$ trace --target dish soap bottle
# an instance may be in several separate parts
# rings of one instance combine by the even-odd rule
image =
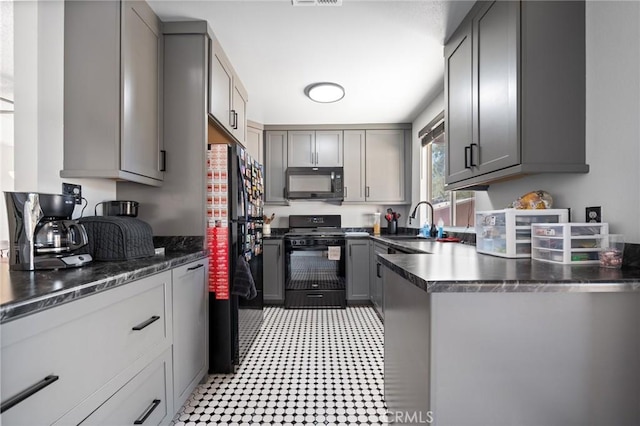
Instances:
[[[443,237],[443,227],[444,223],[442,218],[441,217],[438,221],[437,228],[437,237],[438,239],[442,239]]]
[[[424,223],[421,227],[419,232],[421,236],[425,238],[429,238],[430,236],[430,230],[429,225],[428,223]]]

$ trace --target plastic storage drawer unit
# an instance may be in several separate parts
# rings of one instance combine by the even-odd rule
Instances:
[[[536,223],[559,223],[568,221],[568,210],[564,209],[531,210],[505,209],[502,210],[476,212],[476,252],[510,258],[531,258],[531,224]]]
[[[579,265],[599,264],[598,254],[608,243],[608,223],[562,223],[560,224],[532,224],[532,259],[555,263]]]

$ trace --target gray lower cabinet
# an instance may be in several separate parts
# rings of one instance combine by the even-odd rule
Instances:
[[[455,291],[429,293],[385,266],[382,270],[384,286],[384,397],[390,421],[397,424],[432,424],[466,426],[489,425],[495,426],[528,425],[640,425],[640,346],[638,342],[640,318],[640,293],[591,293]]]
[[[162,71],[163,49],[161,23],[150,7],[143,1],[96,2],[92,1],[66,1],[65,5],[64,140],[64,163],[61,177],[84,177],[120,179],[155,186],[161,186],[166,161],[161,128],[162,104]]]
[[[147,422],[151,424],[169,424],[174,415],[206,373],[208,312],[206,279],[207,260],[203,259],[111,289],[2,324],[0,394],[3,407],[2,423],[15,425],[56,424],[131,424],[148,414]],[[28,390],[36,391],[7,408],[7,401]]]
[[[175,407],[181,407],[184,402],[207,371],[207,356],[208,292],[206,281],[208,264],[206,258],[176,268],[172,270],[173,312],[173,365],[174,403]]]
[[[37,390],[10,408],[3,408],[2,423],[15,425],[54,424],[78,424],[106,402],[124,395],[132,395],[129,383],[141,374],[139,383],[144,385],[126,410],[129,417],[126,423],[131,424],[157,399],[161,400],[155,416],[156,423],[169,424],[173,414],[172,364],[171,357],[165,357],[159,373],[147,369],[172,346],[172,278],[169,270],[115,288],[2,324],[0,393],[3,406],[12,398],[25,391]],[[154,377],[150,386],[146,386],[147,378],[145,370]],[[104,410],[104,418],[110,419],[112,410]]]
[[[377,258],[378,254],[387,254],[387,246],[380,243],[372,242],[370,248],[370,298],[380,318],[384,320],[384,316],[383,299],[384,301],[383,288],[382,273],[381,271],[382,265]]]
[[[388,411],[387,415],[397,423],[429,423],[430,369],[430,317],[429,294],[411,283],[386,267],[382,267],[384,285],[384,396]],[[418,416],[424,421],[410,422],[405,416]]]
[[[171,419],[171,402],[172,398],[171,391],[171,369],[172,365],[171,352],[168,349],[153,361],[81,423],[83,425],[116,425],[139,424],[159,425],[166,424],[168,419]]]
[[[369,283],[369,269],[370,260],[369,243],[368,239],[362,239],[360,240],[347,240],[347,254],[346,271],[347,275],[346,290],[347,301],[356,302],[370,302]]]
[[[585,5],[582,1],[521,2],[479,1],[471,10],[445,45],[445,120],[447,145],[446,174],[447,189],[458,189],[487,184],[504,178],[533,173],[559,172],[576,173],[589,171],[585,161]]]
[[[286,185],[285,178],[285,174],[287,166],[287,154],[288,150],[287,131],[265,131],[265,138],[265,203],[274,204],[286,204],[285,189]]]
[[[275,303],[279,304],[284,302],[284,241],[280,239],[276,240],[267,240],[266,238],[263,242],[263,293],[264,301],[268,303]]]

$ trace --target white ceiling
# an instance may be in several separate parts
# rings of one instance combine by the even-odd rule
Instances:
[[[443,88],[443,44],[471,7],[474,1],[381,1],[343,0],[342,6],[292,6],[291,0],[261,1],[197,1],[151,0],[149,4],[163,21],[191,19],[207,19],[249,94],[248,119],[266,124],[323,124],[411,122]],[[334,81],[345,88],[346,96],[335,104],[318,104],[306,98],[303,91],[308,84],[321,81]]]

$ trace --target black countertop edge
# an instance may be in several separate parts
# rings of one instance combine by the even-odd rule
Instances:
[[[417,254],[396,254],[388,255],[382,254],[378,256],[382,264],[423,290],[429,293],[527,293],[545,292],[566,293],[591,292],[640,292],[640,269],[635,268],[623,269],[613,269],[601,268],[597,265],[591,266],[575,266],[554,264],[527,259],[506,259],[483,255],[459,257],[455,259],[447,255]]]
[[[139,279],[194,261],[205,258],[208,254],[202,250],[185,252],[181,251],[168,252],[164,255],[134,260],[115,262],[95,262],[84,267],[70,269],[46,271],[8,271],[8,263],[0,264],[1,273],[5,278],[2,283],[3,299],[0,309],[0,324],[96,293],[120,286]]]

